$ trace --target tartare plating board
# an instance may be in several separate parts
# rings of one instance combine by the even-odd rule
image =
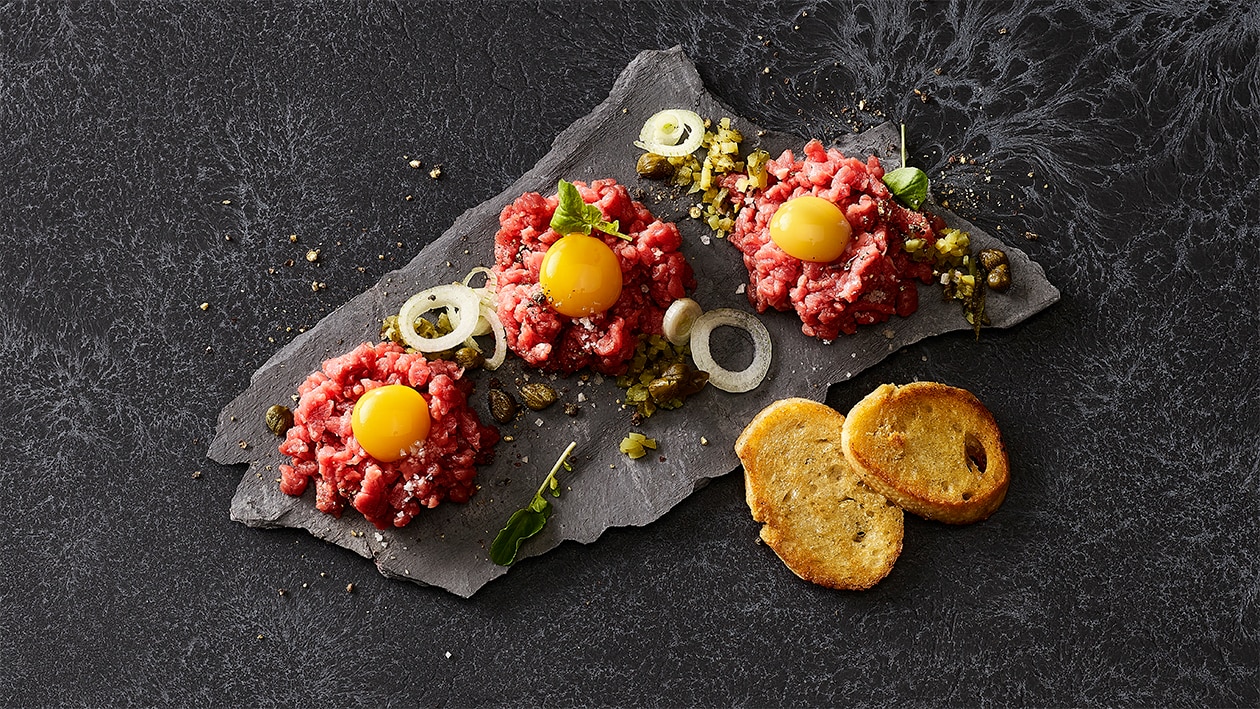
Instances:
[[[514,440],[499,442],[494,463],[479,470],[480,490],[468,504],[444,504],[417,517],[407,528],[378,531],[352,508],[338,519],[315,510],[313,484],[300,499],[279,492],[277,467],[286,460],[263,422],[265,409],[276,403],[291,404],[298,385],[326,359],[379,339],[379,323],[418,290],[462,278],[472,267],[491,264],[500,210],[524,192],[553,193],[559,178],[588,181],[608,177],[646,190],[645,204],[662,220],[677,222],[699,286],[693,296],[705,309],[728,307],[753,311],[739,285],[748,283],[740,252],[724,240],[704,239],[709,230],[685,214],[692,201],[637,178],[634,167],[639,152],[632,144],[645,120],[662,108],[688,108],[713,119],[729,115],[745,137],[744,148],[761,147],[776,156],[787,147],[799,151],[807,139],[762,129],[730,111],[706,90],[692,62],[678,49],[642,52],[621,74],[605,102],[560,134],[540,163],[496,197],[465,212],[454,225],[407,264],[288,343],[254,374],[249,387],[221,411],[209,456],[220,463],[249,465],[231,503],[231,518],[253,527],[293,527],[373,559],[383,575],[434,585],[466,598],[509,570],[488,561],[488,546],[513,511],[525,505],[568,442],[577,441],[573,471],[561,475],[562,491],[549,526],[522,546],[518,561],[547,552],[566,540],[591,543],[611,526],[646,526],[712,479],[739,467],[732,445],[746,423],[770,402],[793,395],[824,401],[829,385],[844,381],[902,347],[936,334],[969,328],[957,303],[942,300],[937,285],[920,286],[920,310],[911,317],[865,327],[828,345],[802,334],[796,314],[771,312],[758,316],[771,333],[775,354],[768,376],[757,390],[736,396],[708,387],[679,410],[659,412],[636,429],[617,401],[623,393],[611,380],[548,377],[526,368],[513,356],[499,371],[471,373],[478,386],[471,400],[484,422],[490,420],[485,399],[490,375],[511,386],[515,380],[546,381],[564,392],[560,402],[576,402],[580,392],[586,398],[577,417],[564,415],[561,404],[539,413],[528,410],[500,431]],[[989,298],[985,306],[995,328],[1012,326],[1056,302],[1060,294],[1030,258],[939,206],[932,206],[950,225],[969,232],[977,248],[1000,247],[1008,253],[1016,279],[1010,292]],[[899,135],[889,123],[836,142],[845,154],[879,156],[888,170],[898,165]],[[655,453],[633,462],[618,451],[619,441],[632,429],[661,439]],[[714,353],[734,367],[740,352]]]

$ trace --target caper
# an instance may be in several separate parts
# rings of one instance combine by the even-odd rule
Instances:
[[[1002,263],[989,270],[987,275],[986,282],[989,288],[999,292],[1003,292],[1010,288],[1012,282],[1009,264]]]
[[[636,170],[639,175],[646,178],[656,180],[666,179],[672,175],[674,171],[674,167],[667,158],[653,153],[644,153],[638,160],[636,166]]]
[[[1006,253],[999,249],[985,249],[980,251],[977,256],[980,264],[987,271],[991,271],[995,269],[1000,265],[1010,265]]]
[[[492,388],[487,391],[491,415],[500,424],[510,423],[516,416],[518,409],[517,403],[510,394],[498,388]]]
[[[521,387],[520,391],[525,404],[532,410],[539,411],[543,410],[555,403],[558,399],[558,395],[554,388],[546,384],[536,382],[527,384]]]
[[[455,352],[454,357],[455,362],[461,367],[467,370],[479,368],[484,364],[485,358],[480,352],[471,347],[466,346],[460,348]]]
[[[268,428],[275,436],[283,436],[293,425],[294,420],[292,412],[288,407],[281,405],[273,405],[265,412],[265,420]]]

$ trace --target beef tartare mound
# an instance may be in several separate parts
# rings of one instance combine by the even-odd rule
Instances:
[[[767,187],[744,200],[730,240],[742,253],[749,275],[748,299],[761,313],[770,308],[782,311],[794,309],[802,320],[802,332],[825,341],[856,332],[857,326],[886,321],[893,313],[906,318],[918,309],[916,279],[928,284],[932,278],[932,263],[914,261],[904,249],[905,239],[923,239],[928,246],[936,242],[933,227],[925,215],[898,204],[882,180],[885,171],[874,155],[865,162],[846,156],[836,149],[826,149],[815,139],[804,146],[804,160],[798,160],[790,149],[767,163]],[[770,238],[770,224],[775,213],[787,200],[807,195],[819,197],[837,205],[853,230],[850,240],[837,260],[824,263],[804,261],[789,255]]]
[[[607,222],[615,222],[628,240],[594,229],[590,237],[600,239],[613,251],[619,264],[623,282],[619,298],[607,310],[578,318],[563,315],[550,304],[540,284],[540,272],[547,249],[564,236],[549,227],[558,205],[558,197],[526,192],[502,211],[496,239],[494,272],[497,284],[497,313],[505,328],[508,347],[531,366],[567,374],[587,367],[599,373],[618,375],[625,371],[634,354],[639,334],[661,334],[663,315],[671,303],[696,286],[693,271],[680,251],[681,237],[675,224],[658,221],[644,205],[631,199],[625,187],[608,178],[587,184],[575,183],[584,202],[597,206]]]
[[[278,450],[292,458],[292,465],[280,465],[280,488],[286,495],[301,496],[313,479],[318,510],[339,517],[349,503],[380,529],[405,526],[424,508],[433,508],[446,499],[463,504],[475,491],[475,464],[490,462],[499,434],[494,427],[483,425],[467,402],[473,382],[462,378],[462,369],[452,361],[428,360],[421,354],[406,353],[401,346],[388,342],[372,345],[367,343],[344,355],[328,360],[301,385],[293,423]],[[432,425],[421,447],[394,462],[382,462],[369,455],[355,439],[352,427],[352,410],[364,392],[391,384],[407,385],[419,391],[427,403]]]

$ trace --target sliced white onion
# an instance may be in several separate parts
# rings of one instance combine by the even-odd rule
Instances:
[[[493,306],[482,305],[481,319],[488,321],[494,334],[495,345],[493,355],[486,360],[483,366],[488,370],[496,370],[504,361],[507,353],[506,332]]]
[[[480,311],[481,302],[474,290],[460,283],[433,287],[416,294],[406,301],[400,310],[398,326],[403,339],[408,345],[421,352],[438,352],[456,347],[472,336],[478,321],[477,317],[459,318],[460,313],[476,313]],[[439,308],[447,308],[453,327],[452,332],[437,338],[423,338],[415,331],[415,320],[425,313]]]
[[[663,318],[663,330],[665,335],[674,345],[679,346],[686,344],[690,339],[692,327],[696,319],[702,315],[703,311],[697,302],[689,298],[680,298],[672,303],[667,310]]]
[[[721,390],[733,393],[747,392],[759,386],[768,372],[772,355],[772,343],[767,329],[757,318],[747,312],[726,308],[707,311],[696,319],[691,328],[691,354],[697,368],[710,374],[709,383]],[[713,330],[722,325],[727,325],[743,329],[751,335],[754,349],[752,362],[745,370],[735,372],[725,369],[716,363],[710,351],[710,337]]]
[[[666,157],[682,157],[690,154],[701,146],[704,133],[704,120],[697,114],[691,111],[678,109],[662,110],[655,114],[646,121],[635,146],[652,153]]]
[[[479,317],[472,333],[473,338],[491,333],[491,326],[488,320],[479,312]],[[447,309],[448,316],[453,328],[458,328],[460,317],[458,313],[450,308]],[[487,306],[487,299],[481,298],[479,293],[479,298],[480,310],[484,310]],[[475,294],[480,289],[472,289]],[[477,347],[475,344],[470,346]]]

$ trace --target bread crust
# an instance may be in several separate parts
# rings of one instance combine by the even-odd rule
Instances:
[[[735,450],[744,466],[746,501],[755,520],[763,524],[759,535],[796,575],[807,581],[835,589],[865,590],[887,577],[901,551],[904,535],[904,512],[864,484],[845,459],[841,446],[844,416],[829,407],[807,399],[785,399],[769,405],[748,424],[735,443]]]
[[[988,518],[1003,503],[1009,484],[1009,461],[996,421],[984,405],[968,391],[933,382],[916,382],[899,387],[888,383],[879,387],[852,408],[842,430],[842,446],[845,457],[870,488],[882,494],[902,508],[925,518],[951,524],[968,524]]]

